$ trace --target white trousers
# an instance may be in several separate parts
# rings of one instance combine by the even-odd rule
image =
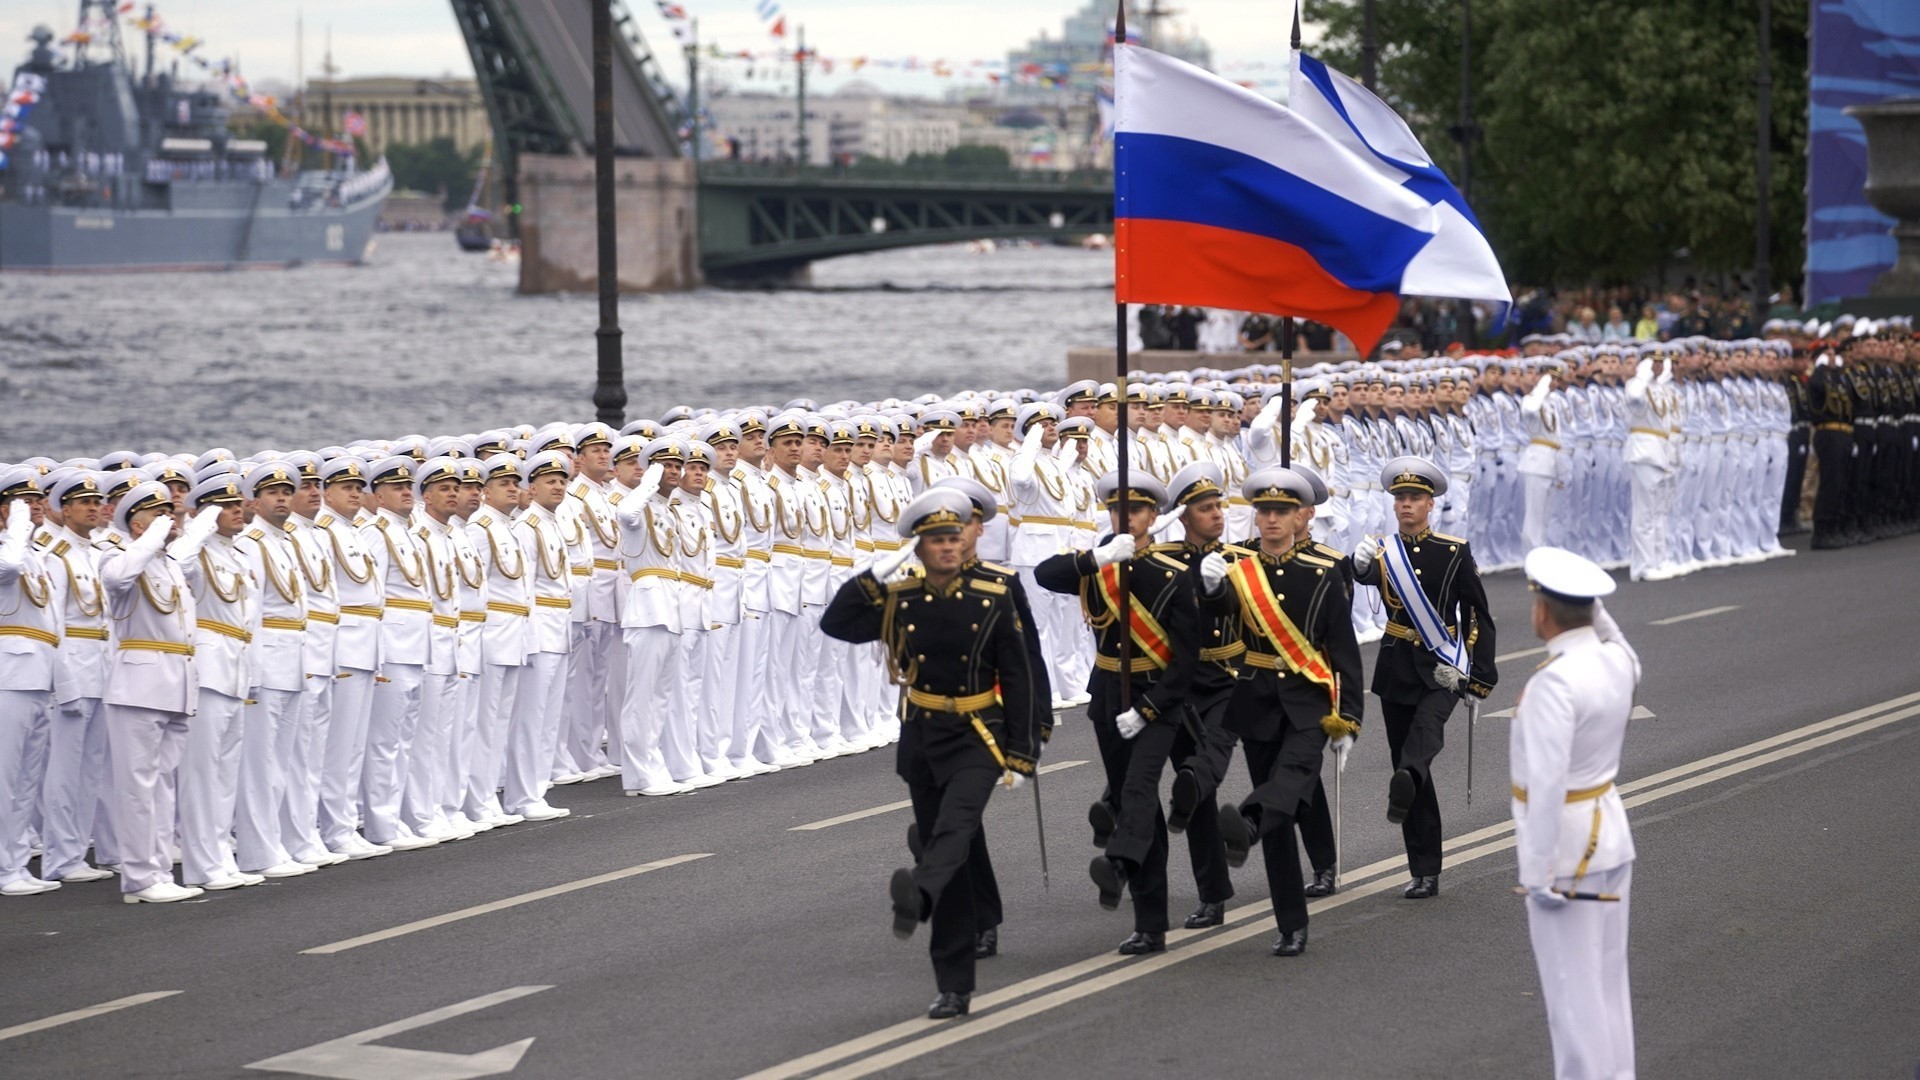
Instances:
[[[327,849],[318,829],[318,810],[328,731],[331,723],[335,679],[325,676],[311,676],[307,680],[297,724],[284,748],[281,760],[285,784],[280,810],[282,842],[296,860],[306,861],[323,855]]]
[[[111,863],[119,861],[105,801],[110,789],[110,765],[104,709],[100,698],[80,698],[54,706],[50,727],[48,764],[42,794],[43,852],[39,877],[58,880],[86,865],[86,849],[92,840],[98,862]]]
[[[480,706],[480,680],[478,674],[460,673],[453,682],[451,721],[444,764],[445,778],[440,790],[441,808],[444,816],[464,815],[477,822],[484,818],[466,814],[469,793],[474,773],[474,757]]]
[[[705,691],[700,723],[699,755],[704,770],[710,773],[720,771],[735,759],[735,718],[738,711],[738,684],[735,677],[735,666],[738,662],[742,628],[740,624],[713,627],[705,635],[702,682]]]
[[[51,691],[0,690],[0,886],[26,878],[30,855],[29,820],[33,806],[39,801],[41,772],[36,768],[29,774],[26,764],[28,745],[33,728],[47,723],[47,714],[52,708]]]
[[[289,845],[281,830],[281,806],[286,794],[285,755],[296,738],[304,692],[263,689],[256,689],[256,700],[244,710],[238,797],[234,819],[236,865],[252,873],[291,861]]]
[[[1078,644],[1069,636],[1063,635],[1063,621],[1060,617],[1060,596],[1041,587],[1034,576],[1034,566],[1018,566],[1016,570],[1028,597],[1040,637],[1042,650],[1052,694],[1055,699],[1063,699],[1079,692],[1085,687],[1073,685],[1073,667],[1067,659]]]
[[[448,767],[449,747],[457,704],[456,691],[457,675],[426,672],[423,677],[418,723],[406,754],[404,771],[405,783],[400,815],[402,822],[416,834],[445,823],[446,817],[441,808],[452,782]]]
[[[1529,928],[1551,1032],[1556,1080],[1633,1080],[1635,1069],[1628,967],[1628,936],[1632,863],[1611,870],[1588,875],[1578,884],[1579,891],[1618,895],[1619,902],[1573,901],[1552,911],[1527,903]],[[1556,882],[1557,888],[1574,888],[1571,877]]]
[[[195,715],[183,721],[184,735],[176,760],[178,769],[177,798],[183,881],[193,885],[230,875],[238,869],[235,856],[226,845],[234,828],[247,705],[242,700],[202,686],[198,693]],[[168,838],[172,835],[172,820],[161,824]],[[116,759],[116,783],[121,770]],[[122,829],[122,844],[130,844]]]
[[[797,715],[795,731],[799,738],[793,745],[797,749],[804,750],[826,745],[837,736],[837,712],[839,673],[827,648],[829,640],[819,629],[818,622],[824,609],[823,605],[803,604],[799,621],[801,625],[796,641],[795,665],[791,670],[799,679],[799,691],[794,700],[801,707]]]
[[[1650,571],[1666,565],[1668,558],[1667,546],[1673,484],[1673,475],[1653,464],[1634,464],[1631,476],[1631,522],[1632,544],[1630,575],[1635,580],[1640,580]]]
[[[525,667],[518,665],[484,664],[476,689],[478,709],[471,754],[471,770],[468,776],[464,798],[464,811],[468,817],[480,820],[504,811],[497,793],[501,786],[506,747],[518,687]]]
[[[170,848],[175,806],[173,777],[181,762],[190,723],[200,720],[171,712],[111,704],[105,706],[112,776],[111,816],[120,851],[122,892],[136,892],[173,879]]]
[[[773,761],[778,728],[770,685],[771,658],[775,644],[773,615],[769,612],[745,612],[738,630],[737,661],[734,668],[731,759],[735,765],[743,765],[751,760],[769,764]]]
[[[558,726],[564,701],[567,654],[541,651],[527,656],[514,692],[511,718],[507,731],[501,774],[503,810],[519,815],[524,809],[545,804],[541,784],[548,779],[558,737]]]
[[[609,764],[601,745],[611,728],[611,716],[620,703],[610,678],[610,653],[621,646],[621,628],[614,622],[590,621],[573,626],[574,658],[570,665],[561,738],[555,763],[555,776],[589,771]]]
[[[810,688],[805,668],[810,650],[816,661],[819,647],[817,628],[802,613],[792,614],[775,611],[773,615],[776,653],[768,676],[774,697],[776,730],[772,741],[783,755],[789,756],[797,752],[812,757]]]
[[[401,809],[406,782],[409,749],[420,721],[424,669],[422,665],[387,663],[376,681],[368,727],[362,774],[362,793],[365,838],[377,844],[392,840],[402,834]]]
[[[319,799],[318,825],[323,843],[331,850],[338,849],[359,826],[362,777],[375,684],[373,671],[347,668],[332,678],[331,713],[325,735]]]
[[[1523,476],[1524,492],[1524,505],[1521,544],[1522,555],[1548,543],[1548,532],[1554,482],[1552,477],[1527,474]]]
[[[678,635],[678,676],[669,687],[667,723],[662,735],[661,749],[669,771],[676,781],[684,782],[704,775],[699,752],[699,735],[705,708],[705,657],[707,630],[687,628]]]
[[[673,778],[662,750],[672,702],[671,684],[680,677],[680,635],[662,627],[630,627],[623,630],[627,656],[628,684],[620,724],[623,789],[630,791],[671,786]]]

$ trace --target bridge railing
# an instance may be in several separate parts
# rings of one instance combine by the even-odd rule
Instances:
[[[1083,189],[1112,186],[1112,172],[1105,170],[1056,171],[970,168],[939,165],[864,162],[843,166],[821,166],[790,163],[722,160],[701,162],[700,173],[701,180],[748,182],[783,182],[955,184],[1042,189]]]

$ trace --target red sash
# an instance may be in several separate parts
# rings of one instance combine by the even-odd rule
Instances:
[[[1261,634],[1273,647],[1289,670],[1302,675],[1334,692],[1335,686],[1334,675],[1324,656],[1289,618],[1275,595],[1258,557],[1248,557],[1237,560],[1230,566],[1228,577],[1240,600],[1246,623]]]
[[[1135,599],[1125,607],[1130,613],[1129,623],[1132,641],[1138,652],[1152,660],[1156,668],[1163,669],[1169,666],[1173,657],[1172,646],[1165,631],[1149,612]],[[1122,609],[1119,590],[1118,564],[1110,564],[1099,571],[1097,577],[1101,593],[1110,610],[1117,613]]]

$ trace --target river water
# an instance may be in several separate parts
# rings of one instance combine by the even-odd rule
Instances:
[[[358,439],[475,431],[505,424],[592,419],[597,305],[593,296],[519,296],[516,267],[458,251],[447,233],[380,235],[370,266],[251,272],[40,277],[0,274],[0,462],[37,454],[60,458],[129,449],[160,452],[313,448]],[[848,257],[816,263],[811,288],[761,292],[714,290],[621,298],[629,420],[675,406],[779,405],[795,397],[871,400],[981,387],[1050,389],[1064,383],[1066,349],[1111,340],[1112,255],[1056,247],[1008,248],[985,255],[941,246]]]

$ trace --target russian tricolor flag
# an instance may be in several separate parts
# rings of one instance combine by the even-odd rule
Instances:
[[[1195,305],[1298,316],[1325,323],[1345,333],[1366,354],[1395,317],[1407,270],[1439,230],[1439,214],[1427,199],[1390,179],[1314,124],[1288,108],[1181,61],[1141,47],[1123,44],[1115,47],[1116,108],[1115,139],[1116,299],[1121,302]]]

